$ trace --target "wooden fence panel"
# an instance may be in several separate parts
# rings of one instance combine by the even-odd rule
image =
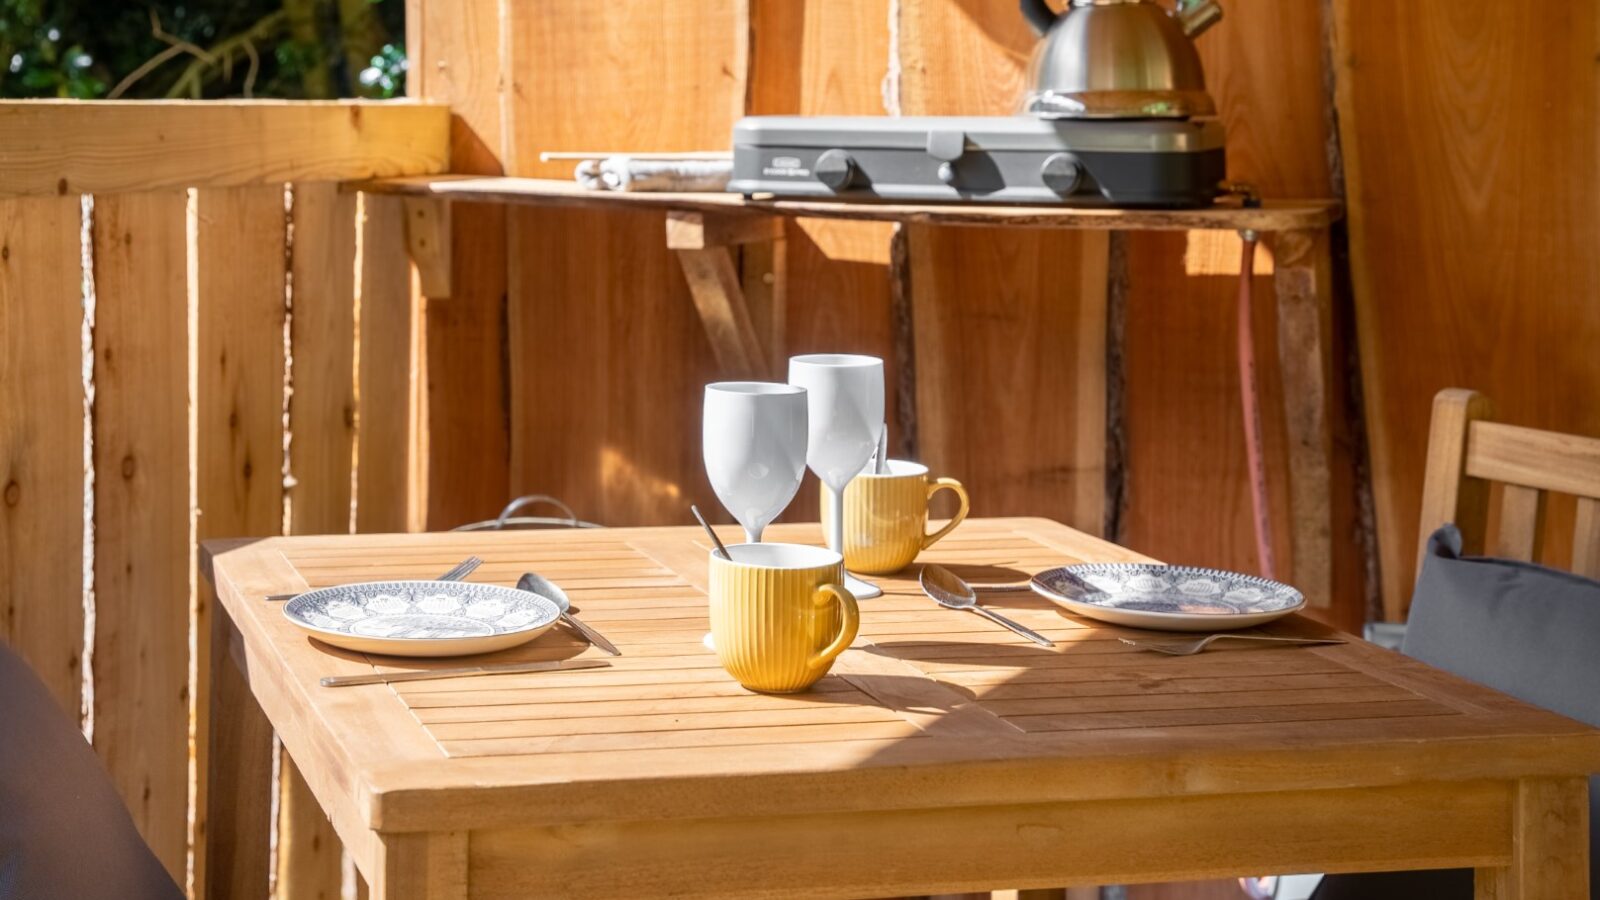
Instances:
[[[285,243],[284,192],[282,186],[197,190],[191,221],[195,267],[191,284],[198,306],[197,487],[200,538],[277,535],[283,530]],[[196,760],[212,785],[227,791],[226,799],[209,797],[199,810],[204,847],[196,846],[198,873],[213,865],[234,875],[229,883],[210,884],[208,896],[247,898],[264,897],[268,884],[270,817],[270,742],[254,741],[235,756],[241,768],[220,771],[206,759]],[[270,735],[270,728],[244,682],[228,670],[213,685],[200,684],[209,708],[246,721],[235,732],[244,735]],[[198,635],[209,636],[214,632],[210,608],[202,604]],[[197,658],[226,661],[226,648],[206,646]]]
[[[421,529],[426,504],[421,390],[424,377],[419,317],[421,312],[406,251],[401,199],[363,194],[358,226],[359,396],[357,471],[357,530],[361,532],[399,532]]]
[[[73,718],[79,717],[82,697],[84,457],[82,355],[81,209],[78,196],[0,200],[0,636],[23,656]]]
[[[356,420],[355,377],[355,219],[357,198],[328,183],[299,183],[293,189],[291,248],[292,296],[291,342],[292,396],[290,402],[290,532],[297,534],[349,533],[352,523],[352,471]],[[280,774],[276,900],[336,900],[342,887],[341,845],[331,824],[286,750],[280,757]]]
[[[93,255],[97,305],[94,339],[95,586],[96,628],[93,636],[94,742],[143,835],[169,872],[181,882],[185,878],[188,819],[189,640],[194,550],[191,534],[186,222],[186,192],[169,190],[98,198],[93,213]]]

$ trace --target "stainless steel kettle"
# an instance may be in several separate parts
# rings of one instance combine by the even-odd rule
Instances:
[[[1069,119],[1186,118],[1216,114],[1216,105],[1206,89],[1203,70],[1193,40],[1223,17],[1218,0],[1177,0],[1177,8],[1169,9],[1154,0],[1074,0],[1058,15],[1042,0],[1021,0],[1021,11],[1044,40],[1034,54],[1031,71],[1031,88],[1024,97],[1021,112],[1043,118]]]

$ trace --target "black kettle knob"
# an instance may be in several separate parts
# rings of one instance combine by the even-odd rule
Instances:
[[[846,150],[832,149],[820,154],[814,166],[814,173],[817,179],[836,192],[841,192],[850,188],[856,179],[858,167],[852,156]]]

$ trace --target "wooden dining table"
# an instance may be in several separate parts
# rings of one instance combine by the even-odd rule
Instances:
[[[698,528],[652,528],[283,538],[207,543],[201,563],[215,589],[204,788],[207,894],[242,898],[264,865],[271,731],[275,731],[367,882],[381,900],[583,897],[857,898],[1177,880],[1253,874],[1473,867],[1481,898],[1587,899],[1587,773],[1600,771],[1600,732],[1352,637],[1340,645],[1212,651],[1186,658],[1135,650],[1117,638],[1156,636],[1076,617],[1029,591],[985,595],[985,601],[1055,641],[1040,648],[974,614],[939,607],[919,592],[916,568],[876,580],[885,596],[861,602],[861,636],[810,692],[784,696],[749,693],[728,676],[705,645],[709,540]],[[471,659],[403,660],[335,650],[294,627],[268,595],[353,581],[432,577],[474,553],[487,561],[469,580],[509,584],[531,569],[564,586],[586,622],[612,639],[623,655],[608,658],[560,624],[524,647]],[[1070,562],[1145,561],[1141,555],[1045,519],[971,519],[922,556],[974,582],[1003,582]],[[572,657],[610,660],[610,667],[336,688],[319,686],[324,676]],[[1272,634],[1327,635],[1324,627],[1296,615],[1261,629]],[[815,524],[770,527],[768,540],[820,543]]]

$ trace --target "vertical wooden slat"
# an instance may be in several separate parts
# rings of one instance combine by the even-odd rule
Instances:
[[[510,212],[511,307],[509,312],[512,371],[512,492],[543,491],[561,495],[582,517],[611,525],[684,522],[689,501],[717,509],[704,474],[697,441],[661,439],[698,421],[701,387],[719,375],[678,264],[665,246],[662,214],[520,209]],[[702,150],[726,146],[736,107],[743,102],[746,73],[739,65],[738,1],[673,2],[652,7],[648,27],[640,28],[636,8],[570,0],[506,4],[507,167],[510,174],[570,177],[570,163],[541,164],[537,151],[595,149]]]
[[[330,183],[297,184],[294,191],[293,302],[292,348],[294,393],[291,402],[290,472],[296,482],[291,492],[291,531],[297,534],[336,534],[350,531],[352,446],[355,432],[354,364],[355,317],[355,197]]]
[[[1572,571],[1589,578],[1600,578],[1600,499],[1581,497],[1577,499],[1572,552]]]
[[[1094,534],[1104,525],[1105,338],[1108,243],[1105,234],[907,227],[915,326],[918,436],[922,459],[940,473],[966,481],[975,501],[975,515],[1049,514]],[[906,115],[1009,113],[1024,83],[1027,57],[1037,41],[1013,4],[966,5],[936,0],[901,0],[899,22],[902,110]],[[987,434],[1029,432],[1028,441],[995,443]]]
[[[1490,551],[1492,555],[1528,561],[1539,560],[1543,535],[1544,493],[1536,488],[1504,484],[1497,529]]]
[[[1423,483],[1416,563],[1419,569],[1431,533],[1446,523],[1454,523],[1462,533],[1464,552],[1479,553],[1485,549],[1489,493],[1489,483],[1465,475],[1470,434],[1473,422],[1490,418],[1494,414],[1491,400],[1482,394],[1462,389],[1446,389],[1434,397],[1426,452],[1426,471]],[[1389,621],[1402,621],[1409,606],[1410,592],[1386,589],[1383,596],[1385,616]]]
[[[81,228],[80,199],[76,196],[0,201],[0,637],[19,652],[75,721],[80,714],[82,690],[83,611],[83,442]]]
[[[283,438],[286,229],[283,187],[201,189],[194,194],[190,215],[191,255],[190,289],[197,316],[196,481],[199,538],[275,535],[283,528]],[[196,757],[200,771],[209,773],[201,831],[206,841],[196,851],[206,896],[248,899],[265,895],[269,879],[270,785],[260,772],[260,760],[270,760],[270,727],[242,677],[228,662],[227,647],[209,646],[198,657],[220,668],[217,680],[200,688],[210,713],[209,732],[229,735],[232,762]],[[212,602],[201,603],[199,633],[213,636],[227,624],[212,621]]]
[[[773,378],[786,379],[788,355],[824,352],[859,353],[881,357],[886,361],[886,415],[891,427],[891,453],[905,453],[897,387],[901,378],[892,303],[890,248],[894,226],[888,223],[789,219],[781,245],[746,244],[741,262],[747,298],[758,333],[779,349],[768,362]],[[890,67],[889,0],[749,0],[747,115],[883,115],[886,111],[883,80]],[[818,491],[810,476],[782,518],[791,521],[817,521]],[[768,317],[763,307],[768,290],[781,316]]]
[[[187,861],[189,684],[189,618],[194,560],[191,527],[186,214],[186,192],[170,190],[98,197],[94,206],[93,253],[97,306],[94,344],[96,400],[94,420],[96,625],[94,634],[95,714],[94,742],[143,836],[175,879],[184,880]]]
[[[292,263],[293,313],[291,332],[293,391],[290,407],[291,532],[297,534],[336,534],[350,531],[352,456],[355,425],[354,366],[355,316],[355,197],[330,183],[303,183],[294,186]],[[333,900],[340,895],[342,880],[340,844],[331,825],[285,747],[281,750],[276,894],[279,900]]]
[[[501,205],[453,203],[450,301],[427,304],[426,336],[429,378],[429,480],[438,484],[428,495],[427,525],[436,530],[490,518],[509,500],[509,407],[506,347],[506,213]],[[421,51],[413,51],[411,75],[419,97],[451,105],[451,172],[502,175],[502,88],[510,76],[500,63],[502,3],[488,2],[413,1],[407,20],[416,19],[428,36]]]
[[[420,446],[419,382],[424,371],[417,353],[419,307],[406,254],[402,205],[396,198],[362,195],[358,225],[359,358],[359,390],[356,528],[362,532],[399,532],[421,529],[424,458]]]

